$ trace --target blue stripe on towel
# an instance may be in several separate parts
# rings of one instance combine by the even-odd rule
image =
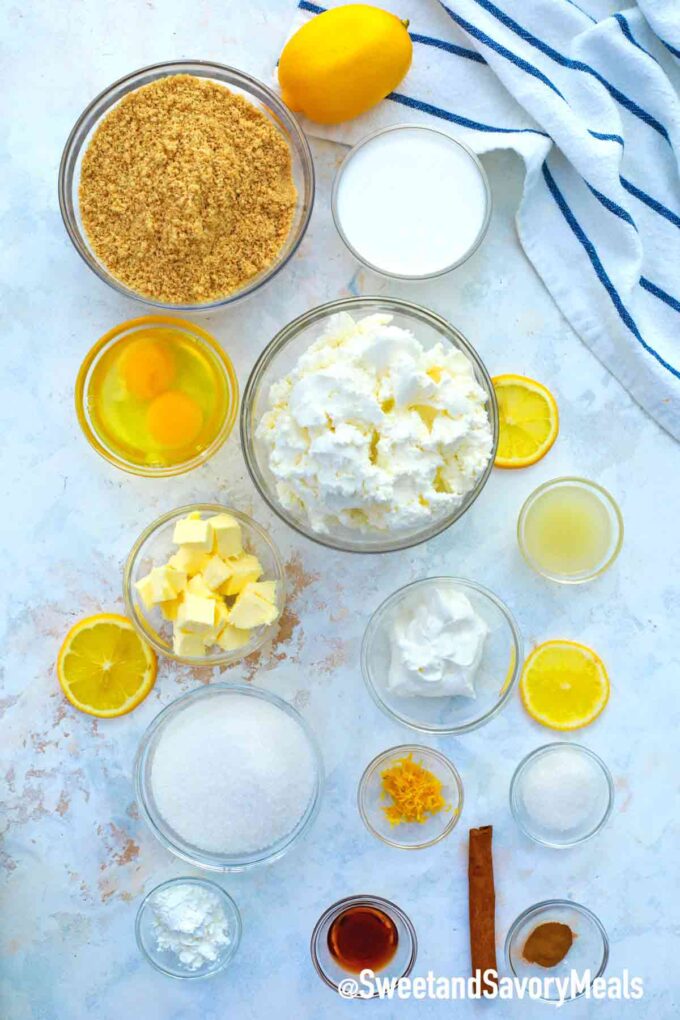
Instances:
[[[634,220],[627,210],[600,192],[586,181],[585,182],[588,188],[597,200],[608,210],[624,221],[628,223],[637,231],[638,229]]]
[[[588,133],[593,137],[600,140],[614,141],[623,146],[624,146],[624,139],[620,135],[598,132],[588,129]]]
[[[656,63],[658,63],[651,53],[648,52],[644,47],[640,45],[634,37],[630,29],[628,22],[622,14],[617,12],[612,15],[619,25],[623,34],[629,42]]]
[[[577,10],[594,24],[597,24],[597,19],[595,18],[585,11],[577,4],[572,0],[565,0],[568,4]]]
[[[675,57],[680,59],[680,51],[665,40],[659,37],[662,43]]]
[[[620,181],[625,190],[676,226],[680,227],[680,217],[657,200],[640,189],[624,177],[620,176]]]
[[[545,161],[542,166],[542,172],[547,186],[568,225],[587,253],[597,277],[604,287],[621,319],[643,348],[676,378],[680,378],[680,372],[663,359],[661,355],[648,345],[641,335],[635,322],[623,303],[618,292],[607,274],[594,246],[582,229],[559,189]]]
[[[567,101],[557,86],[537,68],[504,46],[497,42],[485,33],[469,22],[449,9],[446,5],[442,4],[449,16],[462,28],[471,35],[527,73],[535,77],[547,86],[566,102]]]
[[[437,38],[409,32],[412,41],[440,49],[446,52],[472,60],[483,64],[487,63],[483,56],[475,50],[471,50]]]
[[[671,295],[664,291],[645,277],[641,277],[639,281],[640,286],[656,297],[663,301],[676,311],[680,312],[680,302]]]
[[[526,42],[562,66],[588,73],[601,83],[610,94],[615,99],[624,107],[663,136],[666,140],[670,141],[665,127],[651,114],[643,109],[609,82],[597,71],[586,63],[568,58],[531,33],[488,0],[475,0],[475,2]],[[537,69],[523,61],[531,69],[528,73],[545,80],[553,90],[562,95],[553,83]],[[444,4],[442,5],[450,16],[468,31],[465,23]],[[508,50],[511,59],[520,66],[518,58]],[[501,54],[498,43],[493,46]],[[474,30],[471,34],[480,31],[471,26]]]
[[[548,134],[536,129],[524,128],[514,129],[494,126],[475,121],[426,102],[394,92],[389,94],[387,98],[402,105],[412,108],[450,122],[479,131],[504,134],[525,133],[532,133],[548,139]]]

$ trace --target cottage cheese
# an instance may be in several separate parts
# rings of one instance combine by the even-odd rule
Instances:
[[[427,351],[410,331],[393,325],[390,314],[374,314],[356,322],[346,312],[332,316],[324,333],[299,359],[292,372],[270,387],[269,409],[261,419],[255,435],[267,446],[269,463],[283,508],[308,521],[314,531],[325,533],[342,526],[364,532],[373,530],[393,532],[416,529],[457,509],[487,465],[492,451],[492,432],[486,407],[486,393],[476,381],[472,365],[464,353],[437,344]]]

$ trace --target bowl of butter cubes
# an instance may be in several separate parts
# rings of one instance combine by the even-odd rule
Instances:
[[[285,605],[285,573],[280,554],[264,529],[246,514],[218,504],[204,503],[181,507],[163,515],[146,528],[132,547],[124,571],[124,595],[126,611],[142,637],[160,654],[179,662],[207,666],[231,664],[256,651],[274,632]]]

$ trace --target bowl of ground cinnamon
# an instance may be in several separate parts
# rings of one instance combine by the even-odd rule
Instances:
[[[98,276],[123,295],[163,308],[187,310],[210,309],[228,304],[257,290],[283,268],[297,249],[308,225],[314,198],[314,168],[309,145],[294,116],[270,89],[245,73],[222,65],[198,61],[155,64],[120,79],[90,103],[72,129],[63,153],[59,176],[59,200],[64,224],[77,251]]]
[[[531,980],[537,988],[538,997],[554,1002],[569,1000],[583,995],[594,980],[601,977],[606,969],[609,953],[608,937],[602,923],[593,912],[584,906],[570,900],[553,899],[538,903],[524,911],[515,921],[508,932],[505,945],[505,954],[508,971],[516,978]]]

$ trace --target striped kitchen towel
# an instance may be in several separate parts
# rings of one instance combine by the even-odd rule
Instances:
[[[411,72],[385,102],[355,121],[331,128],[305,122],[308,133],[350,144],[379,127],[406,121],[437,124],[481,154],[494,148],[512,148],[523,158],[526,173],[517,224],[520,243],[561,310],[584,341],[636,399],[669,432],[680,439],[680,145],[680,0],[642,0],[620,12],[607,0],[394,0],[386,5],[409,22],[415,53]],[[299,0],[293,30],[326,8],[308,0]]]

